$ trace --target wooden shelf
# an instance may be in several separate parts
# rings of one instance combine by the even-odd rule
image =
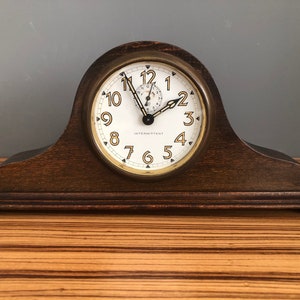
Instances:
[[[203,211],[197,215],[120,215],[2,214],[0,220],[0,299],[165,299],[273,299],[300,299],[300,212],[279,210],[233,211]]]

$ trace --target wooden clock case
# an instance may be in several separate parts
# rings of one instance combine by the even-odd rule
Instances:
[[[239,138],[232,129],[227,119],[217,87],[208,71],[195,57],[178,47],[158,42],[134,42],[114,48],[102,56],[88,69],[79,86],[75,99],[71,116],[66,130],[54,145],[42,149],[25,152],[11,157],[0,166],[0,210],[26,210],[85,211],[178,209],[221,208],[300,208],[300,164],[291,158],[278,152],[249,144]],[[130,52],[138,52],[148,50],[154,50],[174,55],[188,63],[202,76],[213,99],[214,125],[211,129],[207,150],[183,171],[178,174],[157,181],[139,181],[115,172],[99,159],[91,146],[85,130],[83,114],[86,95],[95,83],[95,79],[111,60]]]

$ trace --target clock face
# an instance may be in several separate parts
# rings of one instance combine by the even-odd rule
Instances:
[[[207,109],[198,85],[182,68],[170,63],[153,60],[141,60],[136,62],[130,62],[114,69],[99,83],[89,111],[90,133],[95,150],[103,159],[117,170],[128,175],[150,178],[170,174],[182,167],[196,155],[202,143],[207,124]]]

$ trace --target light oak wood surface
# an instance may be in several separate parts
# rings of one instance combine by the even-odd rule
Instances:
[[[203,211],[195,215],[116,215],[0,214],[0,299],[166,299],[300,299],[300,211],[262,210],[260,211]]]

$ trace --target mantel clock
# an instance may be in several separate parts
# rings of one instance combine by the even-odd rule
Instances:
[[[84,76],[78,88],[68,126],[57,142],[49,147],[18,154],[6,160],[0,167],[0,210],[86,210],[97,211],[179,209],[221,208],[300,208],[300,163],[279,152],[252,145],[239,138],[232,129],[227,119],[218,90],[211,75],[201,62],[189,53],[175,46],[158,42],[145,41],[125,44],[110,50],[93,63]]]

